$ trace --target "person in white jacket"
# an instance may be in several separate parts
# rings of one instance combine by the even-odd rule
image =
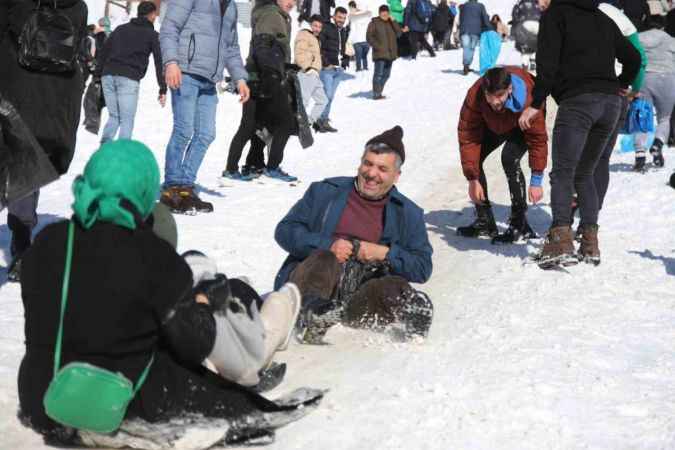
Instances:
[[[354,46],[356,65],[356,71],[368,70],[368,55],[370,48],[366,38],[366,34],[368,26],[372,17],[372,12],[367,9],[359,9],[355,1],[351,0],[349,4],[350,36],[350,40]]]

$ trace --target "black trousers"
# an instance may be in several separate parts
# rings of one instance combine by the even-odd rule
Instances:
[[[421,32],[409,31],[409,36],[411,49],[411,58],[415,59],[419,50],[419,44],[431,55],[436,55],[433,49],[426,39],[426,33]]]
[[[527,210],[526,195],[526,181],[520,165],[521,160],[527,150],[523,132],[519,129],[515,129],[510,133],[502,135],[498,135],[486,129],[484,133],[483,143],[481,147],[480,162],[480,172],[479,181],[484,191],[485,197],[489,201],[487,180],[483,166],[484,162],[490,154],[504,144],[501,156],[502,167],[507,178],[512,208],[512,214],[523,213]]]

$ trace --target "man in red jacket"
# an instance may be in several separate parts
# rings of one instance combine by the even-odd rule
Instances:
[[[526,183],[520,164],[521,157],[528,151],[531,171],[529,198],[534,204],[543,197],[542,181],[547,162],[548,148],[544,114],[539,115],[531,128],[522,132],[518,125],[518,120],[522,112],[532,101],[533,77],[523,69],[512,67],[492,68],[471,87],[465,99],[460,115],[458,134],[463,172],[469,183],[469,196],[476,206],[477,218],[472,224],[457,228],[457,235],[468,237],[488,236],[493,238],[492,242],[510,243],[518,240],[536,237],[526,219],[527,202],[525,193]],[[509,227],[505,233],[499,235],[488,197],[488,187],[483,168],[484,159],[503,144],[502,163],[508,182],[512,205]]]

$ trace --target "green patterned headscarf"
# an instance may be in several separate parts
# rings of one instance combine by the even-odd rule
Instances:
[[[96,221],[111,222],[128,229],[135,229],[137,225],[132,211],[123,205],[123,199],[132,204],[142,219],[146,219],[150,214],[159,195],[159,170],[155,157],[148,147],[138,141],[128,140],[118,140],[104,144],[92,155],[85,168],[84,173],[75,180],[73,187],[75,200],[72,206],[76,217],[85,229],[89,229]]]

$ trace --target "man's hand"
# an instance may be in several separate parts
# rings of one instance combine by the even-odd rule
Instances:
[[[240,103],[243,104],[247,102],[250,98],[250,90],[245,80],[239,80],[237,89],[240,97]]]
[[[195,295],[195,302],[198,303],[208,305],[210,304],[208,297],[204,294],[203,293],[199,293]]]
[[[530,186],[528,192],[528,196],[531,203],[536,204],[543,198],[543,187],[539,186]]]
[[[338,239],[333,242],[330,248],[330,250],[336,257],[339,263],[344,263],[352,256],[353,250],[353,246],[351,242],[347,240],[343,239]]]
[[[171,89],[177,89],[180,87],[182,80],[182,74],[180,69],[177,63],[173,62],[165,65],[165,79],[167,86]]]
[[[526,108],[521,115],[518,122],[520,127],[523,131],[529,130],[534,119],[536,115],[540,113],[540,111],[530,106],[530,107]]]
[[[409,28],[408,26],[404,26],[402,29],[402,32],[409,32]]]
[[[158,98],[158,101],[162,108],[164,108],[166,104],[166,94],[160,94]]]
[[[478,180],[470,180],[469,183],[468,193],[470,198],[473,203],[478,204],[482,204],[486,200],[483,188]]]
[[[357,255],[357,259],[362,262],[373,262],[384,261],[389,250],[389,247],[381,245],[363,241],[361,241],[359,250],[359,254]]]

